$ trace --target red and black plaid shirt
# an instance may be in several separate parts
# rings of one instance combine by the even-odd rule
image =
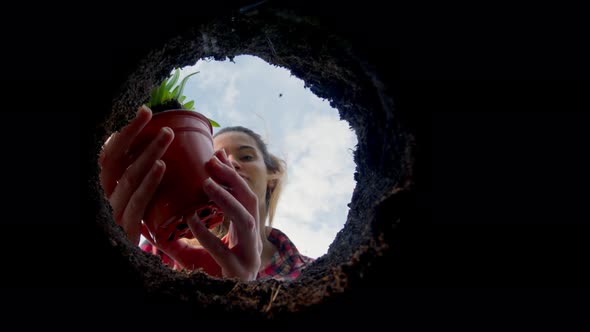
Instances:
[[[303,269],[313,262],[315,259],[302,255],[288,237],[284,233],[277,229],[273,228],[270,233],[268,238],[270,242],[278,248],[278,250],[267,265],[259,271],[257,279],[263,279],[272,278],[282,280],[291,280],[297,278]],[[153,246],[149,242],[145,241],[140,246],[142,250],[160,256],[165,264],[175,269],[181,268],[175,261],[160,250]]]

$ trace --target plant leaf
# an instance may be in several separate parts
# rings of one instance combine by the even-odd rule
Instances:
[[[194,101],[190,101],[186,103],[181,106],[185,109],[191,110],[194,110]]]
[[[172,88],[177,82],[179,78],[180,74],[180,69],[176,68],[175,72],[174,73],[169,79],[166,85],[166,90],[169,91],[172,89]]]
[[[187,82],[189,77],[198,73],[200,72],[198,71],[193,73],[192,73],[183,78],[183,79],[179,85],[179,90],[178,90],[176,95],[173,95],[173,98],[177,99],[182,95],[184,88],[184,87]]]
[[[153,105],[157,105],[162,104],[163,100],[162,98],[165,90],[166,84],[166,80],[164,80],[159,87],[159,88],[156,89],[156,93],[154,97]]]
[[[152,90],[150,100],[150,104],[152,105],[156,105],[159,103],[158,98],[158,96],[160,92],[160,86],[158,86]]]
[[[164,103],[170,99],[171,99],[171,95],[169,90],[165,89],[166,90],[163,90],[161,98],[161,103]]]
[[[175,99],[179,101],[181,104],[180,98],[176,97],[177,95],[178,89],[179,91],[179,86],[176,86],[172,92],[170,93],[170,97],[171,99]]]
[[[209,119],[210,122],[213,127],[220,127],[220,125],[215,121],[211,119]]]

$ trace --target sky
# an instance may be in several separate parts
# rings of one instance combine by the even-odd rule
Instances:
[[[188,74],[199,71],[196,75],[190,76],[183,93],[189,100],[195,100],[195,109],[219,123],[222,127],[240,125],[251,129],[260,134],[268,146],[269,151],[287,162],[287,181],[276,210],[273,226],[285,233],[303,254],[315,258],[324,255],[346,221],[353,190],[356,184],[353,178],[355,167],[353,155],[357,142],[356,135],[347,122],[340,120],[338,111],[330,106],[328,101],[318,97],[305,87],[303,81],[291,75],[289,70],[269,64],[257,57],[242,54],[231,61],[200,60],[194,65],[181,68],[181,79]],[[214,127],[214,134],[220,129]]]

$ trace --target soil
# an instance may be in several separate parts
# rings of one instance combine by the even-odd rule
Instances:
[[[198,273],[191,275],[171,271],[160,264],[156,258],[128,245],[119,230],[113,224],[104,201],[99,204],[101,212],[96,219],[97,230],[104,232],[104,261],[119,261],[105,270],[106,274],[122,276],[114,283],[135,289],[148,306],[170,306],[196,312],[200,320],[211,321],[229,315],[236,320],[281,321],[290,322],[311,321],[318,317],[345,321],[341,311],[350,306],[359,310],[355,315],[366,313],[375,315],[383,311],[374,297],[390,296],[379,285],[390,284],[383,272],[394,262],[391,250],[396,227],[410,205],[412,176],[412,134],[396,120],[393,102],[393,90],[387,81],[390,74],[383,65],[381,55],[366,47],[370,41],[326,13],[318,15],[295,6],[264,3],[251,12],[240,14],[228,12],[173,31],[163,46],[153,48],[126,78],[102,127],[105,132],[116,130],[128,120],[134,109],[149,97],[147,87],[157,86],[172,68],[193,64],[200,58],[214,58],[219,60],[241,54],[255,55],[272,64],[286,67],[319,97],[328,99],[355,131],[358,137],[358,145],[354,158],[357,165],[355,176],[357,183],[350,206],[350,212],[344,228],[337,236],[326,255],[321,257],[294,282],[263,281],[251,283],[212,279]],[[98,191],[94,196],[100,201]]]
[[[178,100],[172,99],[162,104],[156,105],[151,107],[152,113],[155,114],[168,110],[177,109],[182,109],[182,106]]]
[[[3,108],[4,138],[3,190],[9,199],[3,224],[2,320],[12,318],[22,330],[29,324],[79,329],[201,328],[209,325],[224,328],[268,327],[275,331],[326,328],[335,330],[366,329],[396,329],[406,325],[415,330],[457,329],[457,325],[503,330],[508,326],[525,326],[553,319],[560,331],[587,312],[588,253],[587,222],[588,118],[573,110],[588,110],[587,86],[579,82],[522,81],[521,78],[564,78],[563,73],[587,77],[588,60],[575,33],[576,20],[568,20],[567,31],[559,31],[559,24],[546,24],[558,15],[523,15],[505,7],[488,21],[479,15],[495,8],[466,12],[453,6],[446,13],[430,7],[419,8],[417,19],[397,20],[407,12],[367,1],[330,2],[297,0],[221,1],[180,7],[138,6],[128,13],[119,6],[84,7],[85,13],[70,14],[82,6],[55,7],[56,12],[25,8],[22,22],[28,27],[6,35],[3,74],[16,84]],[[203,58],[222,60],[243,54],[255,55],[272,64],[286,67],[319,97],[328,99],[357,134],[355,186],[346,222],[327,252],[293,282],[263,281],[248,283],[172,271],[128,242],[115,221],[99,184],[98,157],[104,140],[133,117],[139,106],[149,100],[149,92],[175,68],[190,65]],[[176,10],[164,24],[158,24],[168,7]],[[531,25],[525,19],[536,16],[543,24]],[[505,20],[505,13],[514,15],[515,25]],[[503,79],[483,83],[479,79]]]

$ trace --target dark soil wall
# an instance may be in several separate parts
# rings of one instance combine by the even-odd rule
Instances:
[[[371,328],[455,324],[501,325],[509,320],[563,324],[577,318],[583,307],[573,304],[587,296],[588,215],[585,209],[588,164],[585,157],[588,143],[586,81],[510,81],[505,78],[539,78],[537,48],[509,43],[513,57],[507,56],[494,34],[464,33],[435,20],[430,27],[415,20],[402,20],[401,12],[367,2],[329,5],[299,1],[269,1],[240,13],[248,2],[220,2],[199,8],[180,10],[168,24],[160,24],[151,8],[140,8],[128,13],[112,8],[79,8],[79,15],[41,15],[45,9],[37,7],[29,33],[8,39],[13,48],[5,62],[5,73],[12,87],[5,118],[6,193],[9,197],[3,233],[6,257],[2,287],[9,317],[23,324],[76,328],[74,316],[91,325],[143,327],[163,323],[166,328],[187,324],[278,324],[300,330],[325,322],[335,328],[348,328],[359,320]],[[294,283],[265,282],[243,283],[175,273],[159,265],[156,259],[129,245],[113,222],[98,185],[96,158],[102,138],[121,127],[147,97],[147,92],[175,66],[185,66],[205,56],[220,58],[241,54],[254,54],[273,64],[288,67],[319,96],[328,98],[358,134],[356,185],[346,226],[323,257]],[[562,62],[561,70],[547,66],[544,77],[564,78],[573,62]],[[485,21],[479,26],[471,21],[469,32],[488,26]],[[457,81],[452,78],[497,79]]]

